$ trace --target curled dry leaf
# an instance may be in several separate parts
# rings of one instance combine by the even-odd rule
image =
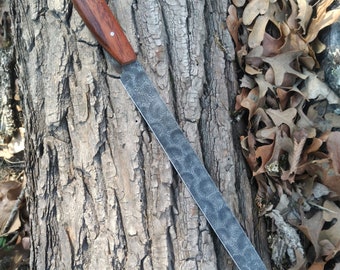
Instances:
[[[314,137],[316,138],[312,138],[312,142],[306,147],[304,153],[303,151],[303,155],[301,159],[304,163],[307,162],[309,154],[314,153],[318,151],[319,151],[320,147],[323,145],[324,141],[320,138]]]
[[[273,143],[269,145],[264,145],[257,148],[255,152],[256,154],[256,160],[260,160],[260,166],[254,173],[253,171],[253,176],[264,173],[266,170],[266,168],[265,167],[269,159],[271,158],[274,147],[274,143]]]
[[[307,1],[303,0],[297,0],[298,10],[298,14],[296,18],[297,19],[299,24],[303,30],[302,34],[306,34],[306,30],[312,15],[313,9],[311,5],[309,5]]]
[[[259,91],[257,87],[256,87],[249,92],[248,96],[241,101],[241,106],[249,110],[249,119],[252,117],[256,110],[258,101],[259,99]]]
[[[276,38],[269,34],[265,32],[263,38],[262,42],[263,50],[263,56],[268,57],[270,57],[279,54],[284,43],[285,42],[284,37],[281,33],[279,38]],[[279,32],[281,32],[281,31],[282,30],[278,29]]]
[[[287,24],[283,23],[281,26],[281,32],[284,33],[284,39],[285,41],[283,45],[280,49],[280,53],[285,53],[293,51],[298,51],[302,52],[302,55],[306,55],[310,53],[312,53],[309,47],[309,43],[308,45],[303,38],[296,32],[291,30]]]
[[[248,94],[249,94],[249,90],[245,88],[242,88],[241,93],[238,95],[237,95],[236,99],[235,110],[238,111],[242,108],[242,105],[241,104],[244,99],[247,98]]]
[[[339,195],[340,193],[340,175],[335,172],[332,166],[332,162],[328,157],[324,159],[313,160],[312,162],[305,164],[305,168],[307,172],[310,176],[317,175],[322,183],[326,186],[331,190]]]
[[[328,11],[328,7],[335,1],[332,0],[326,0],[322,1],[319,1],[317,5],[316,18],[313,18],[308,28],[308,32],[305,38],[306,42],[312,42],[317,36],[320,30],[336,22],[340,17],[340,9],[336,9]]]
[[[269,20],[269,18],[268,17],[264,15],[260,15],[257,19],[253,27],[253,29],[249,36],[248,43],[248,44],[250,48],[254,48],[261,45],[262,41],[263,41],[267,24]]]
[[[0,182],[0,214],[1,212],[0,219],[0,232],[1,234],[7,222],[12,210],[21,191],[22,187],[21,183],[14,181],[7,181],[3,182]]]
[[[236,51],[239,51],[241,47],[241,45],[238,37],[239,35],[238,33],[241,22],[238,17],[236,8],[234,5],[230,5],[228,9],[228,14],[226,22],[227,26],[228,29],[235,44],[235,47]]]
[[[314,248],[314,250],[316,254],[316,258],[320,257],[321,248],[319,244],[319,241],[320,233],[324,224],[324,220],[322,218],[322,212],[318,211],[315,215],[308,219],[307,219],[305,215],[301,215],[301,225],[298,226],[299,230],[304,233],[304,234],[312,244]]]
[[[269,7],[270,0],[251,0],[245,8],[243,14],[243,23],[246,25],[250,25],[258,15],[262,15],[266,13]]]
[[[295,0],[289,0],[290,8],[291,6],[291,11],[286,21],[289,28],[293,30],[297,30],[298,26],[297,13],[298,15],[298,6]]]
[[[340,209],[334,202],[326,200],[323,205],[324,208],[323,213],[323,220],[331,224],[329,228],[325,229],[320,232],[320,236],[319,240],[328,240],[335,246],[339,243],[340,239]]]
[[[247,160],[249,166],[251,167],[252,171],[258,170],[257,169],[257,163],[255,150],[255,146],[256,142],[255,141],[255,136],[254,138],[253,134],[249,133],[247,137],[241,137],[241,144],[243,152],[244,155]]]

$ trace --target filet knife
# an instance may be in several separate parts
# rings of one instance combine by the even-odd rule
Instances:
[[[120,79],[133,102],[161,145],[178,174],[181,178],[205,217],[238,268],[242,270],[262,270],[266,269],[264,264],[236,218],[224,200],[218,189],[178,125],[174,117],[167,107],[141,65],[138,61],[135,53],[118,22],[112,13],[105,0],[73,0],[74,6],[89,29],[102,47],[122,66],[122,73]]]

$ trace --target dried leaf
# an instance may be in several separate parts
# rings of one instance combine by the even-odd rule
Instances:
[[[276,91],[278,99],[279,97],[280,108],[281,110],[285,110],[289,101],[289,96],[290,96],[288,91],[284,90],[281,88],[277,88]]]
[[[322,101],[315,102],[315,103],[310,105],[308,109],[307,114],[308,118],[313,122],[315,122],[319,119],[323,118],[324,115],[327,109],[328,103],[326,100],[322,100]]]
[[[320,1],[317,6],[316,18],[312,19],[312,20],[308,28],[308,32],[305,38],[306,41],[310,43],[311,42],[316,38],[320,30],[332,24],[337,21],[340,17],[340,9],[335,9],[328,11],[327,12],[327,8],[333,3],[333,0],[323,0],[325,1]]]
[[[256,87],[256,84],[253,78],[244,74],[241,80],[240,87],[244,87],[250,89],[252,89]]]
[[[280,156],[283,152],[291,153],[293,150],[293,145],[292,141],[288,136],[286,132],[284,131],[282,125],[281,127],[277,129],[275,139],[275,144],[274,148],[272,152],[272,155],[270,159],[265,165],[266,171],[271,174],[278,174],[281,170],[279,162]]]
[[[283,53],[273,57],[263,57],[262,60],[270,64],[274,71],[275,79],[275,84],[276,86],[280,86],[282,85],[284,80],[284,76],[286,73],[293,74],[303,79],[306,79],[307,77],[306,75],[296,70],[291,67],[291,63],[295,60],[297,60],[299,56],[301,56],[302,52],[300,51],[293,51],[289,52]]]
[[[250,64],[246,64],[246,66],[245,70],[247,74],[252,75],[262,74],[262,71],[258,69],[253,67],[253,66],[248,65]]]
[[[298,10],[298,14],[296,18],[298,21],[299,19],[299,24],[302,28],[303,30],[303,34],[306,34],[306,29],[309,23],[313,10],[312,6],[310,6],[306,0],[297,0]]]
[[[260,167],[255,171],[253,171],[253,176],[255,176],[259,174],[265,173],[266,171],[265,167],[269,159],[271,158],[274,147],[274,143],[273,143],[269,145],[264,145],[257,148],[255,152],[256,154],[256,160],[259,160],[260,158],[261,162]]]
[[[316,254],[316,258],[320,257],[321,248],[319,244],[319,239],[320,233],[324,224],[324,220],[322,218],[322,213],[323,212],[319,211],[309,219],[307,219],[305,215],[301,215],[301,225],[298,226],[299,230],[304,233],[304,234],[309,240],[312,244],[314,248]]]
[[[276,132],[277,132],[278,128],[278,127],[274,126],[276,127],[265,128],[261,129],[256,132],[256,138],[262,140],[274,140]]]
[[[340,126],[340,116],[339,114],[331,113],[326,113],[324,117],[325,121],[329,124],[329,130],[333,128],[338,128],[339,130]]]
[[[243,66],[244,64],[244,60],[243,60],[247,55],[248,54],[247,47],[246,45],[243,45],[240,50],[239,50],[236,52],[237,56],[237,60],[240,66]]]
[[[260,70],[260,66],[261,66],[263,62],[262,60],[263,52],[263,48],[262,46],[258,46],[249,51],[245,58],[246,64],[251,66],[252,67],[256,68],[256,70],[260,71],[261,74],[263,72]],[[253,75],[251,74],[247,72],[248,74]]]
[[[246,25],[250,25],[253,21],[258,15],[262,15],[266,13],[269,7],[269,0],[251,0],[245,8],[243,14],[243,23]]]
[[[297,30],[298,26],[297,16],[298,12],[298,7],[296,1],[292,0],[289,0],[290,5],[291,9],[290,15],[289,16],[286,21],[289,28],[293,30]]]
[[[300,130],[295,131],[293,135],[294,146],[293,147],[293,151],[289,153],[288,160],[289,160],[290,168],[288,171],[283,171],[281,178],[283,180],[287,180],[291,183],[293,183],[295,179],[296,172],[301,156],[303,148],[307,139],[308,134],[307,133],[304,129],[300,129]]]
[[[319,38],[315,38],[311,45],[313,50],[316,54],[320,54],[321,53],[326,49],[326,45],[319,40]]]
[[[269,204],[274,208],[276,203],[273,198],[279,196],[280,202],[276,207],[292,212],[292,204],[321,204],[325,200],[337,200],[340,196],[340,132],[330,132],[340,126],[340,116],[326,111],[327,104],[340,104],[340,99],[322,81],[313,70],[320,67],[315,53],[325,49],[317,38],[319,31],[340,17],[340,9],[331,10],[330,5],[337,0],[323,0],[312,2],[301,0],[276,1],[266,0],[248,0],[242,15],[243,23],[236,15],[236,7],[232,11],[234,15],[233,22],[237,29],[244,27],[248,40],[242,40],[248,47],[243,46],[237,51],[239,63],[249,78],[242,78],[242,87],[246,87],[249,92],[243,90],[237,97],[237,108],[241,106],[249,110],[248,137],[243,139],[242,148],[259,186],[259,196],[266,202],[260,201],[260,209],[265,203],[265,210]],[[331,228],[322,230],[326,220],[321,217],[323,210],[317,210],[317,205],[308,213],[311,208],[304,207],[300,217],[284,216],[285,222],[289,219],[309,239],[315,250],[304,257],[303,252],[296,248],[290,250],[291,268],[278,265],[278,268],[294,270],[306,269],[310,265],[309,269],[320,270],[328,266],[323,263],[317,263],[327,256],[326,261],[337,251],[334,239],[329,240],[330,237],[338,237],[340,246],[340,209],[337,209],[336,221]],[[317,99],[327,98],[328,102],[316,103]],[[240,40],[239,32],[234,31],[234,37]],[[332,228],[339,228],[332,233]],[[315,105],[309,104],[312,99]],[[275,230],[280,231],[279,225]],[[243,5],[242,1],[237,6]]]
[[[284,23],[282,23],[281,27],[281,31],[286,33],[285,34],[285,42],[281,49],[280,50],[281,53],[285,53],[293,51],[298,51],[302,52],[302,55],[308,55],[311,51],[308,44],[306,42],[296,31],[291,31],[289,27],[289,26]]]
[[[250,91],[245,88],[241,88],[241,92],[238,96],[237,94],[236,98],[235,111],[237,111],[241,109],[242,108],[241,104],[244,99],[248,96],[249,92]]]
[[[327,256],[333,253],[334,254],[333,252],[335,248],[335,246],[327,239],[326,239],[319,241],[319,242],[321,249],[321,256]]]
[[[22,187],[21,183],[20,183],[13,181],[7,181],[5,182],[0,182],[0,214],[1,212],[0,219],[0,234],[6,224],[12,210],[21,191]]]
[[[260,15],[256,20],[248,39],[248,44],[250,48],[254,48],[261,45],[262,41],[263,41],[266,28],[269,19],[268,17],[264,15]]]
[[[246,98],[241,101],[241,106],[249,110],[249,119],[251,118],[256,110],[257,107],[257,103],[259,99],[259,92],[258,88],[255,88],[251,90]]]
[[[19,215],[19,213],[17,213],[12,222],[10,226],[10,227],[6,233],[7,234],[9,234],[14,232],[18,230],[21,226],[22,225],[21,222]]]
[[[323,205],[323,206],[326,210],[323,211],[323,218],[325,222],[335,222],[329,229],[321,231],[319,240],[324,240],[324,239],[328,240],[335,246],[337,245],[340,240],[340,209],[334,202],[327,200],[326,200]]]
[[[246,65],[245,68],[245,72],[249,75],[253,75],[262,74],[262,67],[261,67],[263,63],[262,58],[263,48],[264,47],[260,46],[253,49],[246,55],[245,60]]]
[[[247,137],[241,137],[241,144],[243,152],[248,164],[252,171],[258,170],[257,169],[257,163],[255,151],[255,147],[256,141],[254,135],[249,132]]]
[[[285,124],[289,126],[291,133],[295,126],[294,122],[295,116],[296,118],[297,110],[294,108],[290,108],[284,111],[279,110],[267,109],[266,112],[273,121],[276,126],[280,126],[281,124]]]
[[[22,245],[23,249],[28,250],[30,249],[30,241],[29,237],[23,237],[22,240]]]
[[[267,90],[269,90],[273,91],[273,85],[267,82],[262,74],[261,75],[257,75],[255,78],[256,83],[258,84],[259,90],[259,98],[261,98],[265,96],[267,92]]]
[[[305,103],[301,103],[297,108],[298,114],[299,119],[296,124],[298,128],[303,128],[308,131],[308,138],[312,138],[316,136],[316,131],[314,127],[314,123],[306,116],[303,110],[303,104]]]
[[[269,117],[262,107],[259,106],[256,110],[252,119],[252,127],[256,132],[258,129],[260,124],[265,126],[266,128],[270,128],[274,126],[271,119]]]
[[[315,99],[317,98],[322,99],[326,98],[328,100],[329,104],[339,104],[340,102],[340,98],[323,82],[322,82],[314,72],[311,72],[304,68],[303,73],[305,74],[307,78],[305,81],[305,86],[302,90],[307,99]]]
[[[313,55],[313,57],[309,55],[308,56],[304,56],[302,55],[299,60],[300,60],[300,63],[308,69],[311,70],[315,67],[318,67],[318,62],[317,62],[315,57]]]
[[[228,9],[228,14],[229,14],[226,20],[227,27],[230,34],[235,44],[235,47],[236,51],[239,51],[241,47],[241,45],[239,39],[239,33],[238,33],[241,22],[239,18],[238,19],[237,11],[236,7],[234,5],[230,5]]]
[[[315,262],[307,269],[310,270],[324,270],[325,262]]]
[[[295,250],[296,263],[295,264],[293,267],[289,268],[289,270],[302,270],[306,269],[306,265],[307,261],[305,257],[303,256],[305,255],[298,250]]]
[[[309,175],[314,176],[312,175],[316,175],[320,178],[321,182],[331,190],[339,195],[340,195],[340,175],[335,172],[332,166],[332,163],[330,159],[326,158],[325,159],[321,159],[315,160],[307,164],[306,164],[305,168]]]
[[[320,198],[327,195],[330,193],[330,190],[324,185],[320,183],[316,182],[314,186],[313,187],[312,193],[313,193],[314,198],[318,199],[322,199]]]
[[[302,161],[306,162],[308,158],[308,155],[312,153],[317,152],[319,150],[323,143],[323,140],[319,138],[312,138],[312,140],[311,144],[307,146],[303,153]]]
[[[280,53],[280,50],[284,43],[284,36],[281,34],[279,38],[275,38],[266,32],[265,31],[263,38],[262,44],[263,48],[263,56],[267,57],[271,57],[276,55]]]
[[[293,107],[301,107],[303,106],[306,99],[303,93],[294,85],[289,91],[290,92],[294,92],[290,99],[290,106]]]
[[[333,168],[337,174],[340,174],[340,132],[331,132],[329,135],[327,142],[327,148],[329,155],[330,160],[331,158]]]
[[[232,0],[233,4],[237,7],[241,7],[244,6],[244,5],[246,1],[247,0]]]

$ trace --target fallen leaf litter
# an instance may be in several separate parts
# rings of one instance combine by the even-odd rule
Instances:
[[[273,225],[269,230],[268,240],[272,250],[272,260],[277,269],[309,269],[320,270],[340,262],[340,98],[324,80],[322,54],[328,47],[320,41],[321,33],[338,21],[340,17],[339,1],[333,0],[307,1],[303,0],[253,0],[249,1],[233,0],[228,10],[227,27],[234,42],[236,59],[243,72],[240,81],[240,87],[235,106],[236,114],[243,115],[248,124],[247,129],[240,139],[242,150],[258,186],[258,190],[255,201],[260,215],[270,220]]]

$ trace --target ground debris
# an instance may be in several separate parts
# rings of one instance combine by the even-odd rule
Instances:
[[[307,0],[269,1],[264,0],[240,1],[233,0],[233,6],[228,8],[227,26],[235,45],[236,57],[240,70],[240,87],[235,106],[235,115],[242,115],[247,127],[240,139],[242,150],[258,186],[256,201],[260,215],[272,221],[274,228],[268,235],[271,242],[273,263],[280,269],[305,269],[308,265],[313,267],[321,262],[325,265],[335,261],[334,256],[338,251],[339,219],[337,215],[340,202],[340,97],[324,79],[319,61],[322,52],[329,48],[319,40],[320,33],[340,20],[340,8],[332,8],[339,0],[305,1]],[[329,217],[330,208],[335,216]],[[331,226],[332,229],[326,229],[322,226]]]

